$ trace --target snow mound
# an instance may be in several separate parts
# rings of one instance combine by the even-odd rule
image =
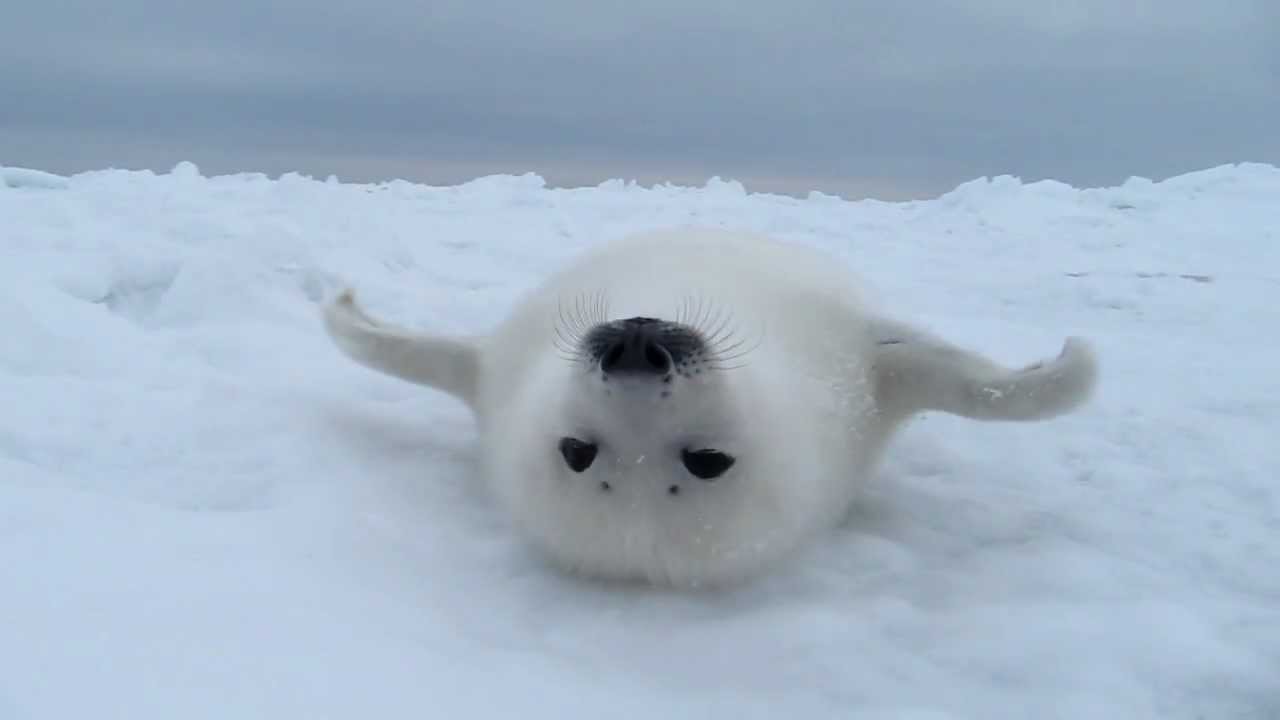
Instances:
[[[0,399],[0,618],[0,716],[172,718],[318,717],[819,717],[936,720],[1054,717],[1128,720],[1280,717],[1280,455],[1274,437],[1280,422],[1280,344],[1266,328],[1280,327],[1279,169],[1257,164],[1224,166],[1169,179],[1084,189],[1007,177],[975,179],[932,201],[893,203],[759,195],[718,177],[701,188],[610,182],[593,189],[553,190],[538,175],[484,177],[452,188],[252,174],[207,177],[186,162],[163,174],[107,170],[68,177],[2,167],[4,187],[60,192],[0,192]],[[350,282],[373,311],[400,322],[454,332],[483,332],[529,287],[585,248],[629,232],[682,223],[740,227],[827,249],[905,316],[1012,364],[1043,355],[1072,333],[1094,341],[1104,369],[1097,399],[1080,413],[1042,425],[993,425],[929,415],[907,428],[848,525],[780,573],[729,593],[687,595],[578,582],[549,569],[514,536],[474,482],[474,426],[456,401],[355,368],[328,344],[316,304]]]
[[[0,187],[14,188],[65,189],[68,184],[65,177],[42,171],[24,168],[0,166]]]

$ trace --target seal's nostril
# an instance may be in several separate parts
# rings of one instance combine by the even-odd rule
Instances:
[[[651,367],[654,372],[661,373],[665,373],[669,368],[670,362],[669,354],[660,346],[655,342],[649,342],[645,349],[645,359]]]
[[[626,348],[624,342],[618,342],[610,348],[608,350],[601,359],[601,367],[606,371],[611,371],[618,367],[623,357]]]

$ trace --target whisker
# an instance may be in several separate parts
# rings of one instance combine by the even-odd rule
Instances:
[[[570,323],[569,318],[566,316],[562,298],[557,300],[557,309],[559,321],[556,326],[558,331],[563,329],[567,332],[570,332],[569,323]]]
[[[740,338],[729,344],[722,344],[715,346],[709,356],[711,366],[717,370],[728,370],[744,367],[746,363],[730,366],[725,363],[740,360],[748,356],[756,350],[763,344],[765,334],[762,328],[759,335],[752,341],[745,337]]]
[[[719,346],[733,338],[734,332],[731,326],[733,319],[732,311],[725,313],[724,319],[721,324],[707,339],[708,344],[714,346]]]
[[[607,293],[603,288],[597,292],[597,311],[595,319],[595,324],[599,324],[607,322],[609,314],[609,298]]]
[[[566,331],[557,325],[554,329],[554,334],[559,342],[564,343],[565,349],[575,347],[577,343],[577,338],[574,336],[566,336]]]
[[[553,325],[553,334],[552,343],[561,358],[573,363],[581,363],[587,356],[582,344],[588,333],[594,326],[604,321],[608,311],[608,300],[606,291],[600,290],[593,292],[585,291],[578,293],[570,300],[563,297],[557,298],[557,321]]]
[[[680,303],[675,312],[675,322],[680,325],[687,325],[687,317],[686,315],[690,300],[688,295],[682,296],[682,298]]]
[[[718,306],[714,305],[710,305],[699,328],[705,336],[713,334],[713,329],[720,319],[723,313],[722,309]]]
[[[697,297],[697,306],[690,323],[692,327],[700,333],[703,333],[703,325],[705,321],[705,308],[706,310],[705,298],[699,293]]]
[[[581,294],[575,296],[574,301],[574,318],[575,328],[580,329],[583,327],[586,322],[583,315],[583,298]]]
[[[731,344],[723,346],[716,346],[710,354],[711,357],[719,359],[728,357],[745,346],[747,342],[747,338],[740,338]]]

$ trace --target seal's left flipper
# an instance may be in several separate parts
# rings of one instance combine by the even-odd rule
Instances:
[[[1093,350],[1084,339],[1073,337],[1067,338],[1059,355],[1018,369],[1006,368],[979,354],[959,347],[931,334],[902,323],[878,318],[871,325],[876,344],[874,356],[877,401],[882,412],[896,420],[904,419],[917,412],[935,410],[978,420],[1005,421],[1031,421],[1047,419],[1070,412],[1089,399],[1097,381],[1097,362]]]
[[[347,289],[324,309],[325,326],[336,345],[350,358],[371,369],[411,382],[432,387],[452,395],[473,406],[476,399],[479,358],[478,349],[466,340],[441,336],[390,326],[371,317],[356,304],[353,292]]]

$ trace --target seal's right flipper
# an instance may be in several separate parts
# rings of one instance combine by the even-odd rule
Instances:
[[[879,319],[874,323],[877,399],[883,412],[901,420],[918,411],[936,410],[972,419],[998,421],[1031,421],[1048,419],[1071,411],[1089,399],[1096,383],[1097,361],[1089,344],[1081,338],[1067,338],[1059,355],[1018,369],[1005,368],[974,352],[960,348],[937,337],[901,323]]]
[[[327,331],[337,346],[351,359],[371,369],[411,382],[431,387],[450,394],[473,406],[476,398],[479,360],[478,348],[464,340],[433,335],[390,326],[373,319],[356,304],[353,291],[347,289],[324,309],[324,320]]]

